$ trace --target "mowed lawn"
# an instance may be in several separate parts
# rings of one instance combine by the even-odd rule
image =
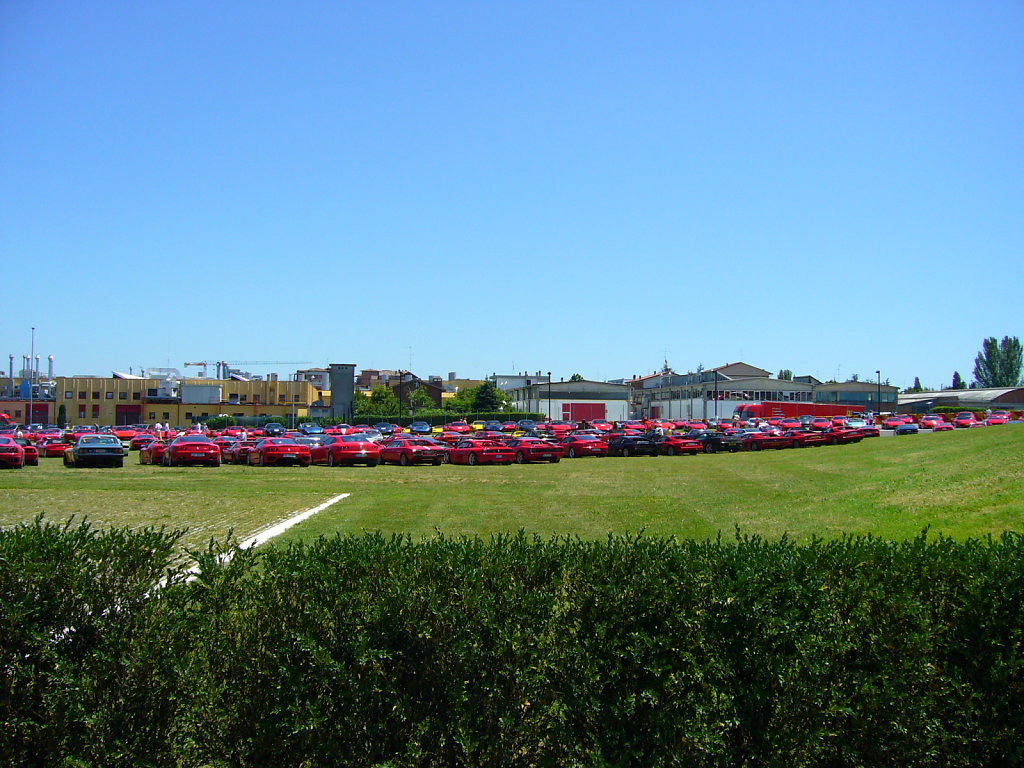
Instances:
[[[870,534],[897,539],[912,537],[924,529],[962,539],[1024,529],[1024,426],[1011,426],[870,440],[847,446],[684,457],[579,459],[539,465],[345,468],[168,468],[139,466],[133,453],[123,469],[65,469],[59,459],[42,459],[40,467],[0,471],[0,525],[9,526],[43,513],[52,521],[86,517],[98,526],[189,528],[187,543],[194,547],[232,532],[239,540],[343,492],[352,496],[290,530],[276,542],[343,533],[378,531],[413,535],[481,535],[523,529],[530,533],[597,538],[609,534],[637,533],[684,538],[732,537],[737,528],[744,534],[776,538],[785,534],[798,539]]]

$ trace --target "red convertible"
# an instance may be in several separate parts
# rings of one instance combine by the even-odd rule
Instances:
[[[596,435],[585,435],[575,434],[564,437],[560,442],[567,457],[572,458],[591,456],[603,457],[607,456],[608,450],[607,442]]]
[[[265,466],[298,465],[304,467],[309,467],[311,463],[310,446],[298,443],[294,438],[284,437],[269,437],[261,440],[251,447],[246,457],[248,465]]]
[[[515,461],[521,464],[530,462],[545,461],[556,464],[562,458],[564,451],[562,446],[537,438],[527,437],[509,439],[506,444],[515,451]]]
[[[212,466],[221,466],[221,450],[208,437],[196,434],[179,436],[169,444],[163,453],[161,459],[163,466],[170,467],[192,464],[204,464]]]
[[[310,451],[312,463],[330,466],[364,464],[370,467],[376,467],[380,461],[380,450],[377,444],[356,433],[348,435],[328,435],[322,438],[314,445],[310,445]]]
[[[447,454],[447,462],[454,464],[466,464],[470,465],[487,464],[495,464],[510,465],[515,459],[515,452],[503,443],[498,441],[482,439],[467,439],[461,441],[449,450]]]
[[[380,445],[380,459],[382,463],[397,463],[404,466],[421,463],[430,463],[436,465],[442,464],[449,449],[447,445],[428,438],[401,437],[392,439]]]

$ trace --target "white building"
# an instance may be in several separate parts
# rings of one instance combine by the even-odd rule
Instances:
[[[533,383],[508,390],[516,410],[541,414],[553,420],[567,420],[571,421],[601,419],[616,421],[627,419],[629,404],[629,385],[587,380],[553,382]]]

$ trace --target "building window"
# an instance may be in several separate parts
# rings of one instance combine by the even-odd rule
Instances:
[[[79,394],[78,399],[79,399],[83,400],[87,398],[87,393],[84,391],[79,391]]]
[[[83,420],[86,416],[86,406],[80,403],[79,408],[78,418]]]
[[[147,397],[157,397],[158,393],[158,389],[156,388],[147,388]]]
[[[141,400],[141,392],[133,392],[132,395],[132,399],[135,400]]]
[[[155,412],[149,412],[148,418],[152,421],[153,420],[157,417],[156,416]]]
[[[246,402],[247,400],[247,396],[246,394],[242,394],[240,397],[240,401],[242,402]]]
[[[163,412],[163,419],[165,422],[169,420],[169,412]]]
[[[192,412],[186,412],[186,418],[190,420],[193,419],[193,415]]]
[[[100,414],[100,407],[97,403],[92,406],[92,419],[98,419]]]
[[[121,400],[127,400],[128,398],[128,393],[126,392],[119,392],[118,395],[118,399]]]
[[[114,393],[112,392],[106,392],[105,394],[105,398],[109,400],[113,400]]]
[[[71,391],[65,391],[64,395],[66,400],[67,399],[72,399],[73,397],[73,392]]]
[[[97,392],[92,392],[91,395],[93,400],[99,400],[100,398],[100,392],[96,391]]]

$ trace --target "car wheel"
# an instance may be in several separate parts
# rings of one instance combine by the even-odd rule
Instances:
[[[218,459],[213,462],[212,466],[216,467],[220,467],[221,465],[221,461],[222,460]]]
[[[568,457],[571,458],[576,458],[577,456],[575,449],[571,447],[568,452]]]
[[[714,454],[716,451],[715,445],[711,442],[707,442],[704,447],[704,453],[709,454]]]
[[[123,457],[122,459],[114,460],[116,461],[112,462],[112,467],[117,468],[123,468]]]
[[[401,454],[399,458],[399,464],[404,467],[408,467],[411,463],[409,457],[405,454]]]
[[[479,460],[476,454],[470,453],[468,457],[468,464],[474,466],[478,464]]]
[[[673,446],[669,446],[666,450],[666,455],[671,456],[675,456],[676,454],[676,450]]]
[[[328,467],[335,467],[335,461],[333,453],[329,452],[328,451],[327,462]]]
[[[560,457],[557,457],[550,459],[550,463],[559,463],[560,461]]]
[[[432,463],[433,466],[439,466],[443,463],[443,459],[437,459],[439,460],[434,460]]]
[[[443,458],[443,463],[447,464],[451,464],[451,459],[449,454],[447,453],[446,452]]]
[[[834,446],[839,444],[837,438],[833,437],[830,442],[830,444]]]
[[[761,450],[761,446],[757,441],[753,441],[750,445],[750,450],[753,451],[757,451]]]
[[[517,452],[516,457],[516,463],[521,464],[526,464],[526,458],[523,452]]]
[[[631,450],[627,447],[623,447],[621,452],[622,456],[623,457],[627,458],[631,456],[632,454]]]
[[[379,462],[378,460],[370,460],[372,461],[368,461],[366,466],[370,467],[374,467],[378,466]]]
[[[262,467],[266,467],[265,459],[263,454],[260,454],[258,458],[258,466]]]

